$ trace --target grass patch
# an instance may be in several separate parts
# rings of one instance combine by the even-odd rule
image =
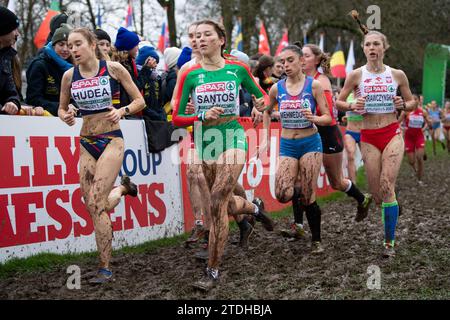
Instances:
[[[97,251],[92,252],[67,254],[43,253],[25,258],[15,258],[8,261],[3,264],[0,263],[0,279],[10,276],[16,273],[47,271],[64,266],[72,264],[85,262],[97,258]],[[131,246],[113,250],[112,256],[116,256],[120,254],[137,254],[150,252],[159,248],[181,245],[189,236],[189,232],[172,237],[160,239],[146,242],[136,246]],[[331,194],[317,199],[317,203],[322,206],[327,203],[340,200],[346,197],[344,193],[340,192],[335,192]],[[282,218],[292,216],[292,206],[289,206],[279,211],[272,212],[271,216],[276,220]],[[358,169],[357,178],[357,183],[359,188],[366,188],[366,180],[363,167]],[[230,224],[230,230],[233,231],[238,229],[236,222],[233,220]]]

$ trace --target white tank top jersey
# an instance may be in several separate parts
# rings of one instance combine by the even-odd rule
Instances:
[[[393,98],[396,96],[398,85],[393,77],[391,68],[385,64],[385,71],[380,74],[375,74],[368,72],[366,64],[361,68],[362,72],[361,82],[355,91],[357,97],[366,97],[365,108],[365,113],[380,114],[391,113],[395,112],[395,107]]]

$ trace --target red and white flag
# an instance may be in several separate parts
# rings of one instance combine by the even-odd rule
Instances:
[[[281,40],[279,45],[275,54],[275,56],[278,56],[284,48],[288,46],[289,45],[288,38],[288,31],[289,30],[285,29]]]
[[[258,52],[270,56],[270,48],[266,31],[264,24],[261,20],[261,24],[259,38]]]

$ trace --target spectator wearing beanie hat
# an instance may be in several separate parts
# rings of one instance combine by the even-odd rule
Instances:
[[[110,59],[111,49],[111,39],[107,32],[101,29],[96,29],[94,32],[97,38],[98,47],[100,51],[103,55],[105,59]]]
[[[16,15],[5,7],[0,7],[0,88],[0,114],[5,114],[16,115],[20,110],[20,98],[16,88],[12,73],[11,63],[17,53],[13,47],[19,35],[18,29],[19,21]]]
[[[148,45],[144,45],[139,49],[139,53],[136,59],[137,67],[139,71],[138,82],[138,88],[142,91],[146,106],[142,113],[149,118],[148,119],[156,121],[166,121],[166,115],[162,107],[161,98],[161,86],[162,80],[161,78],[155,69],[159,61],[159,56],[154,47]]]
[[[64,72],[72,67],[72,59],[67,44],[67,40],[72,27],[63,23],[54,33],[50,41],[38,54],[31,62],[26,72],[27,82],[26,102],[31,105],[40,106],[54,116],[57,116],[59,105],[59,99],[62,79]]]
[[[50,21],[50,32],[47,38],[47,44],[51,41],[52,41],[53,36],[57,29],[61,27],[62,24],[66,24],[68,19],[68,15],[64,13],[62,13],[52,17],[52,19]]]
[[[164,52],[164,59],[168,67],[168,69],[173,69],[176,65],[179,57],[182,51],[181,49],[174,47],[168,47],[170,48],[166,48]]]
[[[156,64],[158,64],[160,59],[159,56],[154,47],[148,46],[144,46],[139,49],[139,53],[136,59],[136,63],[139,69],[146,65],[146,62],[149,57],[153,58],[156,62]]]
[[[178,69],[182,69],[180,68],[186,63],[190,61],[192,56],[192,49],[188,47],[184,47],[177,61],[177,65]]]
[[[118,51],[128,51],[128,53],[133,57],[131,58],[136,58],[136,57],[138,50],[138,45],[140,41],[139,36],[135,33],[128,30],[126,28],[120,27],[118,31],[115,43],[115,47],[116,47]]]
[[[119,61],[125,68],[129,73],[134,83],[139,87],[138,80],[138,72],[137,67],[135,61],[138,51],[138,45],[140,41],[139,36],[135,33],[128,30],[126,28],[120,27],[117,34],[115,44],[116,49],[119,51]],[[123,107],[128,106],[133,100],[128,94],[121,84],[120,106]],[[133,115],[127,116],[125,118],[142,118],[142,111],[141,111]]]
[[[170,104],[177,79],[177,73],[178,69],[176,68],[179,56],[181,55],[182,50],[178,48],[174,47],[170,47],[165,49],[164,54],[164,59],[168,67],[168,71],[165,72],[162,76],[161,93],[162,99],[162,103],[164,107],[166,113],[170,113],[171,108],[172,109]]]

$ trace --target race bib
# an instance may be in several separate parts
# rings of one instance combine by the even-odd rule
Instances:
[[[239,100],[238,91],[236,87],[236,83],[233,81],[223,81],[221,82],[217,82],[207,83],[200,85],[195,88],[194,102],[197,114],[198,113],[209,110],[213,107],[221,107],[225,110],[223,115],[239,115]]]
[[[305,128],[312,126],[312,123],[306,119],[303,115],[302,110],[307,109],[311,109],[311,105],[309,100],[305,99],[299,100],[285,100],[281,101],[279,108],[280,112],[280,117],[284,128],[296,129],[300,129]]]
[[[396,88],[392,85],[374,85],[372,86],[365,86],[363,95],[367,95],[364,110],[368,113],[377,113],[381,114],[386,113],[393,113],[395,110],[393,99],[396,94]]]
[[[90,111],[105,109],[112,106],[112,97],[110,81],[110,76],[101,76],[87,79],[77,80],[72,83],[71,92],[73,98],[76,102],[80,109]]]
[[[408,127],[411,128],[422,128],[424,123],[424,119],[423,116],[419,115],[410,115],[409,120]]]

